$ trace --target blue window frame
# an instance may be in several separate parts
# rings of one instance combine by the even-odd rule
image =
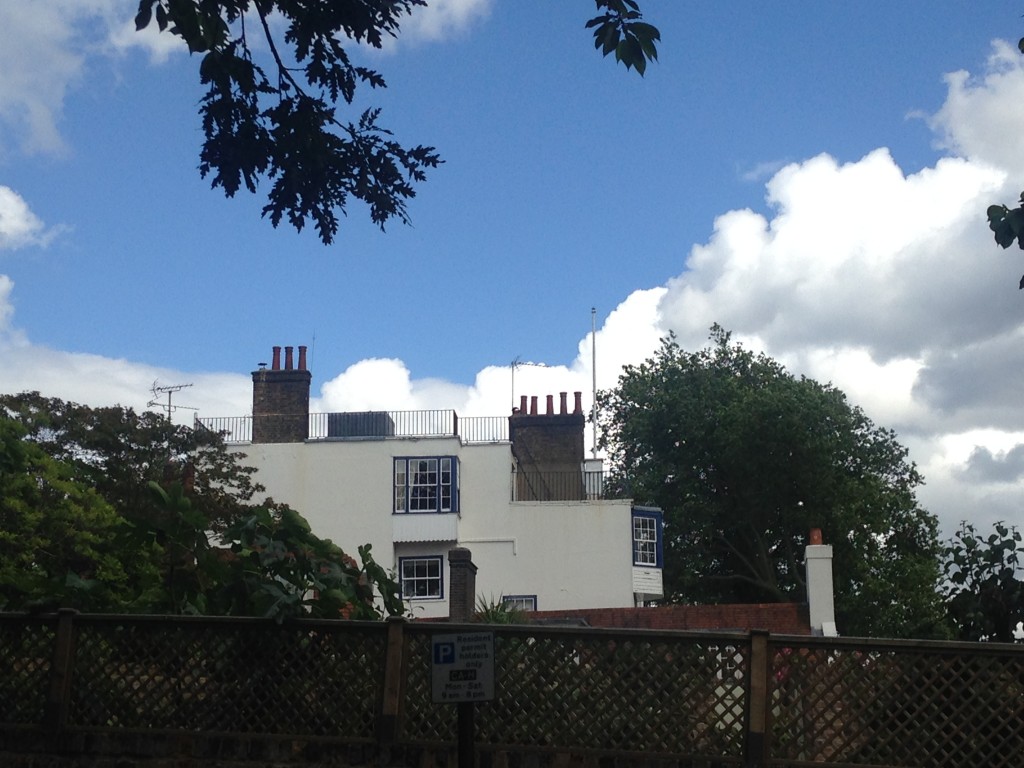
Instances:
[[[399,582],[403,599],[410,600],[442,599],[444,595],[443,585],[443,557],[437,556],[399,557]]]
[[[442,513],[458,511],[458,457],[448,456],[441,457],[395,457],[394,462],[394,475],[393,512],[398,513]]]
[[[632,511],[632,540],[633,562],[634,566],[663,568],[663,512],[658,508],[634,507]]]

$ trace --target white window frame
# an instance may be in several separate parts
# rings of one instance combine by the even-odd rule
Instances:
[[[444,598],[443,557],[439,555],[431,556],[420,556],[400,557],[398,571],[400,588],[403,600],[440,600]],[[425,586],[421,594],[418,588],[421,584]]]
[[[526,612],[537,611],[537,595],[503,595],[501,601],[503,605],[512,610]]]
[[[633,560],[634,566],[651,567],[659,567],[658,546],[659,527],[657,518],[651,515],[635,514],[632,517]]]
[[[395,457],[393,465],[393,512],[397,514],[449,513],[458,511],[458,461],[456,456],[428,456],[424,457]]]

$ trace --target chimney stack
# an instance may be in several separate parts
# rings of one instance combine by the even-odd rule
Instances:
[[[311,373],[305,369],[305,347],[299,347],[299,370],[293,368],[293,346],[285,347],[285,366],[281,368],[281,346],[274,346],[271,370],[261,369],[252,372],[253,388],[253,420],[252,443],[275,443],[302,442],[308,438],[309,400]]]
[[[522,396],[520,411],[514,411],[509,422],[509,434],[516,463],[515,498],[520,501],[550,501],[579,500],[587,498],[583,482],[584,436],[585,418],[580,404],[581,393],[576,393],[576,412],[567,413],[567,393],[560,394],[560,412],[556,412],[553,395],[545,395],[546,413],[538,413],[538,396],[529,396],[530,409],[526,411],[527,396]]]
[[[833,555],[832,546],[822,544],[822,534],[820,528],[815,528],[810,531],[809,543],[805,551],[806,584],[810,627],[814,635],[838,636],[835,619],[832,559]]]
[[[472,555],[469,549],[462,547],[457,547],[448,551],[448,556],[450,575],[449,598],[449,620],[454,623],[465,623],[471,620],[475,611],[475,578],[478,568],[472,561]]]

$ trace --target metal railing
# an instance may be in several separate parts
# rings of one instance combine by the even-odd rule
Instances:
[[[63,612],[58,616],[0,615],[0,738],[5,754],[16,754],[16,744],[28,742],[35,757],[60,744],[111,751],[175,745],[174,734],[187,735],[190,746],[207,734],[220,752],[239,747],[252,759],[257,744],[277,738],[291,751],[300,741],[368,747],[366,764],[376,763],[372,749],[405,750],[410,764],[440,764],[456,738],[456,708],[431,701],[433,635],[485,630],[494,634],[495,699],[477,706],[477,749],[519,765],[528,753],[547,753],[557,765],[584,754],[593,762],[648,766],[655,763],[792,767],[816,764],[886,768],[1017,768],[1024,753],[1024,646],[781,636],[760,632],[681,632],[413,622],[273,621],[196,617],[94,616]]]
[[[407,411],[379,411],[324,413],[311,413],[308,418],[308,440],[354,439],[379,439],[421,437],[459,437],[463,444],[474,443],[505,442],[509,440],[508,417],[459,417],[454,410],[411,410]],[[202,417],[196,419],[196,427],[220,433],[228,444],[251,442],[253,435],[253,416],[239,417]]]
[[[574,471],[552,472],[525,471],[513,469],[511,484],[513,502],[538,501],[559,501],[613,499],[627,498],[627,495],[621,492],[607,482],[608,474],[602,471]]]

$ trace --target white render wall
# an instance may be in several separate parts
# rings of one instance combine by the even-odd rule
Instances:
[[[625,501],[511,502],[512,457],[510,443],[462,445],[458,437],[349,440],[321,440],[302,443],[254,444],[233,447],[247,456],[243,463],[257,468],[257,480],[267,488],[267,496],[293,507],[308,520],[315,535],[332,540],[355,558],[358,546],[370,542],[375,559],[386,568],[397,570],[399,557],[443,555],[444,599],[406,601],[414,617],[448,616],[449,573],[446,554],[454,546],[468,547],[478,568],[476,587],[479,598],[496,601],[503,595],[536,595],[538,610],[633,606],[631,502]],[[393,457],[458,456],[459,514],[393,513]],[[454,516],[457,541],[449,538]]]

